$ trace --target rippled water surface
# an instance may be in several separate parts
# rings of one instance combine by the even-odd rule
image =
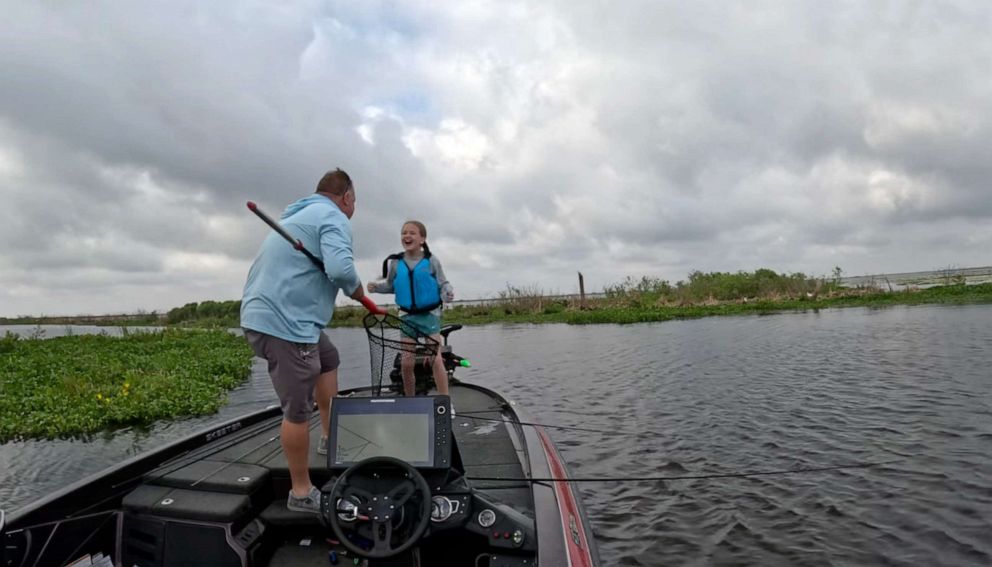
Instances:
[[[992,306],[829,310],[818,313],[708,319],[627,326],[493,326],[460,330],[454,336],[455,351],[472,359],[474,366],[460,377],[501,390],[535,420],[558,425],[610,430],[612,434],[550,429],[575,477],[672,476],[828,466],[854,462],[900,460],[882,467],[776,476],[654,482],[610,482],[579,485],[596,533],[604,565],[800,564],[805,565],[989,565],[992,555]],[[275,398],[263,368],[258,366],[251,380],[230,394],[231,402],[218,415],[100,436],[86,441],[28,442],[0,445],[0,503],[9,510],[65,483],[205,426],[272,403]],[[329,331],[343,353],[342,383],[346,386],[365,383],[368,365],[364,334],[354,329]]]

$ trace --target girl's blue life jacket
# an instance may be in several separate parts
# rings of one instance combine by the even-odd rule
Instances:
[[[431,253],[425,251],[424,257],[411,270],[404,260],[404,253],[399,253],[388,256],[383,263],[383,277],[387,277],[389,260],[397,260],[395,277],[393,284],[396,302],[402,311],[412,314],[427,313],[442,305],[439,282],[431,271],[430,261]]]

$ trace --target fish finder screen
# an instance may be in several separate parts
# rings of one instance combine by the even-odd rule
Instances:
[[[333,466],[347,466],[370,457],[388,456],[400,459],[414,466],[434,466],[433,403],[423,408],[399,407],[376,407],[354,412],[347,408],[337,414],[333,424],[336,434]],[[409,411],[418,409],[427,411]]]

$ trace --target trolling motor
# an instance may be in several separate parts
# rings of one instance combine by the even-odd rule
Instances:
[[[459,383],[454,376],[455,370],[459,368],[468,368],[472,366],[470,361],[454,353],[448,341],[450,333],[463,328],[459,323],[441,327],[440,333],[444,342],[438,347],[450,384]],[[415,353],[414,375],[415,379],[415,395],[426,395],[431,389],[436,387],[430,358],[425,349],[421,350]],[[389,375],[390,379],[390,388],[401,393],[403,389],[401,359],[398,354],[394,359],[392,368]]]
[[[447,340],[450,333],[461,328],[461,325],[449,325],[442,328],[440,332],[443,338],[443,344],[403,319],[390,314],[381,315],[368,313],[363,320],[370,346],[372,389],[374,395],[379,395],[384,385],[388,390],[403,393],[402,367],[404,358],[410,357],[413,366],[415,382],[415,395],[425,395],[436,386],[433,375],[433,365],[436,356],[440,355],[450,382],[458,383],[453,374],[458,367],[465,368],[471,367],[470,361],[452,352]],[[388,375],[388,383],[383,379]]]
[[[443,338],[443,343],[441,352],[449,378],[453,378],[454,370],[459,367],[470,368],[472,363],[468,360],[453,353],[451,347],[448,343],[448,335],[452,332],[459,330],[464,326],[460,324],[445,325],[440,331]]]

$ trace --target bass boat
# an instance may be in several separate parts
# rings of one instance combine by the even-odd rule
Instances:
[[[568,479],[567,466],[544,428],[531,424],[511,402],[493,390],[455,380],[453,374],[461,359],[446,349],[443,356],[451,383],[449,396],[432,395],[401,396],[397,368],[393,368],[391,388],[364,387],[343,391],[333,400],[326,456],[317,454],[321,428],[318,414],[311,418],[310,475],[321,491],[320,514],[293,512],[285,506],[290,483],[288,466],[279,441],[280,407],[272,407],[212,427],[77,482],[37,502],[0,517],[0,566],[109,565],[120,567],[168,567],[194,565],[221,567],[360,565],[370,566],[579,567],[600,565],[593,534],[576,488],[569,482],[530,482],[531,478]],[[444,344],[458,325],[443,328]],[[430,378],[417,369],[418,386]]]

